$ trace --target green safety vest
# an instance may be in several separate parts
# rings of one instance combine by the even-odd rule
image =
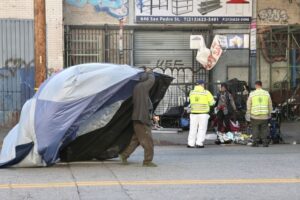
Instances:
[[[265,115],[269,114],[269,100],[270,96],[268,92],[264,90],[260,89],[251,92],[250,96],[252,99],[251,115]]]
[[[195,90],[191,91],[189,98],[190,98],[191,112],[192,113],[199,114],[204,113],[208,113],[210,110],[210,106],[209,97],[210,93],[208,91],[204,90],[202,91]]]

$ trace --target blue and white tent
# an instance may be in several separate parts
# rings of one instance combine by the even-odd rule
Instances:
[[[54,164],[60,160],[67,161],[74,161],[98,159],[102,160],[116,157],[128,144],[133,133],[132,124],[130,118],[132,110],[131,98],[133,89],[137,82],[142,71],[139,69],[124,65],[90,63],[71,67],[53,76],[46,81],[42,85],[34,97],[27,101],[23,106],[19,123],[5,137],[0,157],[0,167],[17,166],[21,167],[40,166],[49,166]],[[172,78],[156,73],[156,82],[151,91],[151,99],[156,106],[163,97],[168,87],[172,80]]]

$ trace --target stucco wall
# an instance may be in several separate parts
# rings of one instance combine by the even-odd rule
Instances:
[[[257,19],[258,25],[269,25],[290,24],[295,24],[299,23],[300,19],[300,5],[298,0],[291,0],[293,1],[285,0],[286,1],[280,0],[257,0],[257,15],[258,15]]]

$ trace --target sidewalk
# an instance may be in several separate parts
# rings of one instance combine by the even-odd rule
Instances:
[[[184,131],[182,132],[174,133],[170,132],[162,133],[153,132],[153,138],[156,145],[163,145],[161,146],[168,145],[186,145],[187,141],[188,133],[188,131]],[[282,136],[286,144],[293,144],[294,140],[298,144],[300,144],[300,122],[283,122],[281,128]],[[9,129],[1,129],[0,132],[0,147],[2,146],[2,142],[4,138],[9,131]],[[214,144],[214,141],[207,140],[206,143],[209,144]],[[207,133],[211,133],[213,132],[209,132]]]
[[[295,141],[298,143],[296,144],[300,144],[300,121],[295,121],[297,122],[286,122],[282,123],[281,127],[281,131],[283,139],[284,139],[285,143],[291,144]]]
[[[186,145],[188,136],[188,131],[182,131],[184,132],[172,133],[153,133],[153,137],[156,145]],[[297,144],[300,144],[300,123],[299,121],[297,122],[286,122],[282,123],[281,128],[281,133],[285,144],[292,144],[296,141]],[[214,141],[206,140],[206,144],[214,144]],[[208,134],[212,134],[214,132],[208,132]]]

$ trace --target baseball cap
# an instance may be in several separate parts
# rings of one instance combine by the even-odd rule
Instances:
[[[206,82],[203,80],[199,80],[198,79],[197,84],[204,84]]]

